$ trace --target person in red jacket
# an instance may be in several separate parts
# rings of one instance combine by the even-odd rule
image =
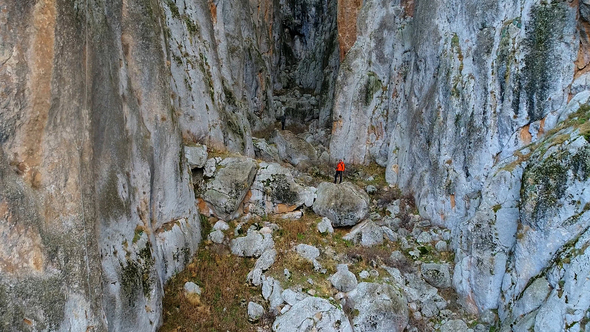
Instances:
[[[335,178],[334,182],[336,185],[338,176],[340,177],[340,184],[342,181],[342,176],[345,169],[345,165],[341,158],[337,164]]]

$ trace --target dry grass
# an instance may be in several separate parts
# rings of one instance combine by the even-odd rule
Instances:
[[[255,331],[256,325],[247,322],[247,302],[258,296],[259,290],[246,284],[245,280],[247,274],[254,264],[254,260],[237,257],[228,253],[226,247],[218,246],[212,246],[208,248],[201,248],[194,259],[185,270],[171,279],[165,287],[165,296],[163,300],[164,314],[164,322],[159,331]],[[195,304],[184,296],[183,287],[188,280],[194,282],[200,286],[203,292],[200,299],[200,304]]]

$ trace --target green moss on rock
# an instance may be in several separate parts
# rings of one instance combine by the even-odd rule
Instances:
[[[366,80],[364,89],[365,91],[364,102],[367,107],[371,102],[372,101],[375,94],[382,89],[382,83],[375,73],[371,72],[369,72],[367,76],[367,80]]]
[[[121,282],[123,294],[128,300],[130,306],[132,306],[139,294],[139,290],[141,289],[144,296],[149,298],[153,284],[152,269],[155,263],[155,259],[152,255],[151,250],[151,245],[148,241],[145,247],[140,250],[137,254],[137,260],[127,260],[127,265],[121,267]]]
[[[524,43],[528,51],[524,59],[525,67],[523,68],[524,90],[526,94],[527,111],[531,122],[542,119],[544,115],[544,110],[554,78],[551,71],[555,68],[554,59],[555,45],[562,38],[564,26],[566,23],[566,9],[567,3],[563,2],[557,2],[553,3],[542,3],[536,6],[531,9],[531,21],[526,29],[527,37]]]

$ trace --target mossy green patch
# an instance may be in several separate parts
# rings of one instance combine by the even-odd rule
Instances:
[[[372,101],[374,96],[378,91],[382,90],[383,85],[382,82],[374,72],[368,72],[367,77],[364,88],[365,94],[364,98],[364,102],[365,106],[368,106],[371,102]]]
[[[144,296],[149,298],[153,287],[153,282],[152,269],[155,263],[155,259],[152,255],[150,242],[147,242],[145,247],[144,247],[138,251],[136,260],[127,259],[125,267],[121,262],[121,284],[124,296],[129,300],[129,304],[131,307],[139,295],[139,290],[141,289]]]
[[[531,12],[531,22],[526,29],[526,33],[527,37],[524,43],[528,51],[524,59],[525,65],[522,72],[524,81],[524,90],[526,94],[527,111],[531,122],[542,119],[551,88],[555,79],[552,72],[555,67],[554,61],[555,45],[562,39],[563,31],[566,20],[567,3],[563,2],[543,2],[532,7]]]
[[[179,10],[175,2],[171,0],[167,0],[165,3],[167,4],[171,12],[172,16],[173,17],[179,19],[181,15],[180,14]]]

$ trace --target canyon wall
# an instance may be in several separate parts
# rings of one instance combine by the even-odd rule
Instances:
[[[400,186],[403,192],[414,197],[421,215],[452,229],[456,258],[454,286],[464,298],[465,307],[485,315],[497,309],[506,329],[511,326],[538,331],[577,330],[585,326],[588,286],[574,276],[587,269],[586,232],[590,222],[588,214],[588,133],[587,122],[588,6],[587,1],[365,1],[359,14],[356,42],[343,60],[336,85],[332,140],[330,146],[331,158],[364,164],[375,162],[386,167],[387,182]]]
[[[33,0],[0,3],[0,312],[0,329],[9,331],[80,330],[154,330],[160,325],[163,283],[186,264],[200,243],[200,217],[194,202],[193,185],[182,145],[206,144],[210,151],[254,155],[252,136],[273,126],[284,115],[288,124],[311,124],[314,129],[331,127],[330,158],[354,164],[376,163],[386,168],[386,180],[414,198],[421,215],[452,230],[456,264],[453,282],[467,308],[486,317],[498,315],[507,330],[512,326],[540,331],[585,329],[590,285],[579,275],[588,275],[589,177],[588,77],[590,5],[589,1],[481,1],[353,0],[147,1],[107,0],[93,1]]]
[[[322,97],[312,109],[290,109],[291,117],[314,117],[329,125],[333,85],[338,64],[335,1],[229,1],[149,0],[137,2],[122,0],[82,1],[44,0],[0,3],[0,68],[2,101],[0,108],[0,329],[8,331],[124,331],[131,330],[154,331],[161,323],[163,283],[187,264],[201,241],[200,218],[195,202],[191,174],[184,155],[183,145],[206,144],[211,151],[227,151],[253,156],[252,131],[268,129],[286,111],[273,101],[273,90],[296,90]]]

